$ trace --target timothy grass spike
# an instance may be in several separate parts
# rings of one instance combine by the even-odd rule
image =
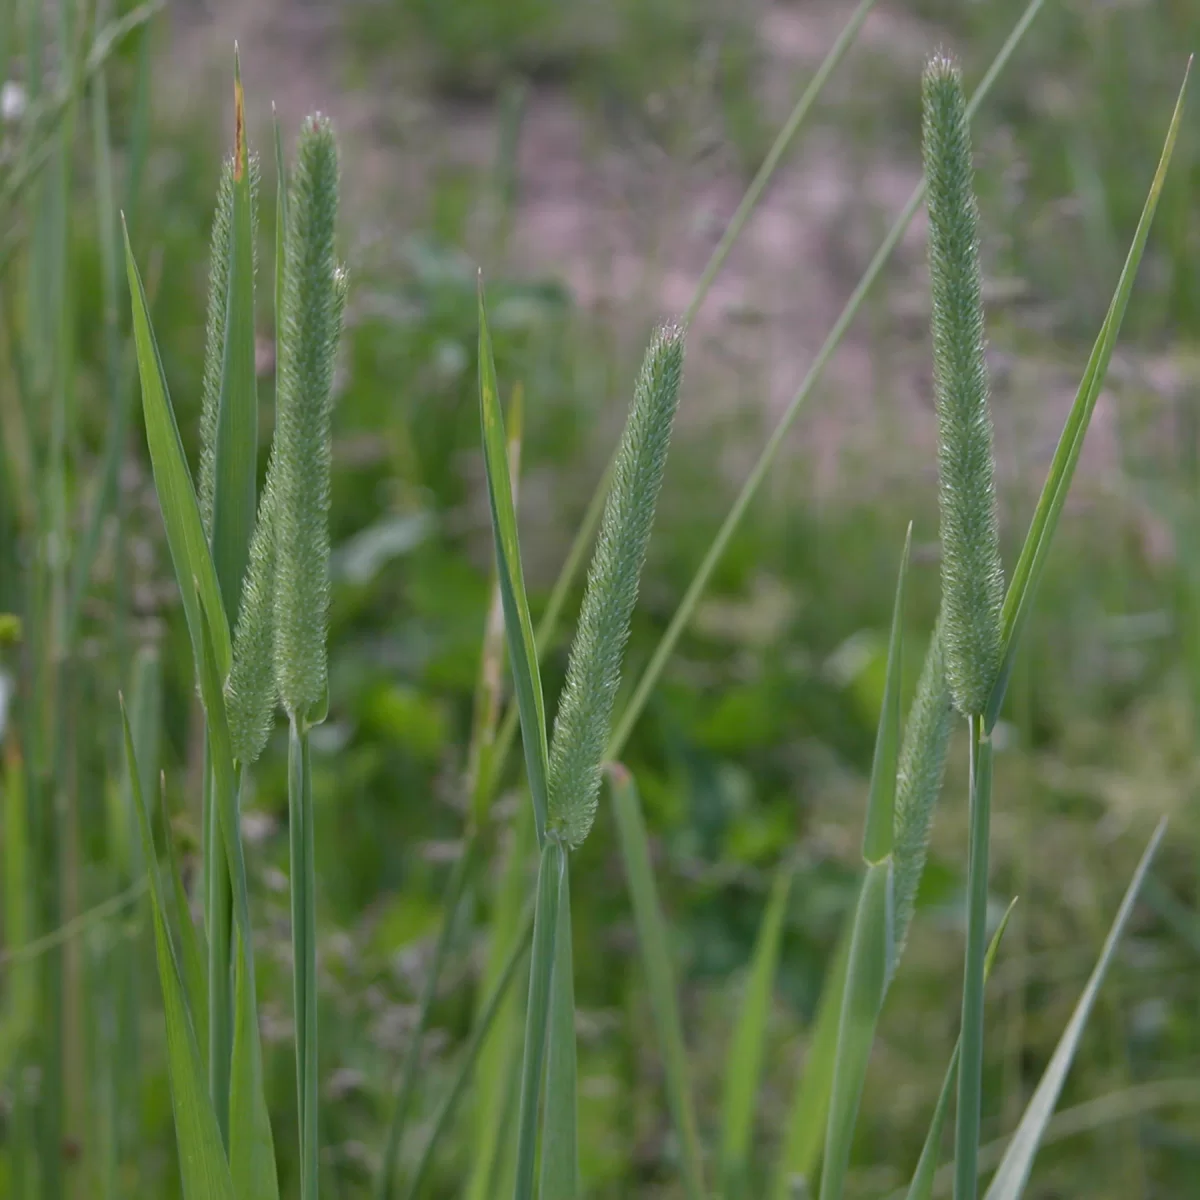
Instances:
[[[596,811],[604,752],[609,733],[622,660],[666,460],[682,375],[685,336],[681,328],[669,325],[658,329],[646,354],[635,389],[634,403],[614,465],[612,482],[589,575],[550,750],[548,823],[571,847],[580,845],[590,830]]]
[[[274,669],[275,635],[274,595],[276,564],[275,522],[277,455],[272,451],[251,545],[238,619],[234,634],[232,670],[225,689],[234,758],[244,767],[255,762],[265,746],[270,733],[278,694]]]
[[[275,497],[277,576],[275,595],[277,681],[281,700],[289,713],[304,713],[323,698],[326,682],[325,638],[329,600],[329,531],[332,382],[344,300],[344,284],[334,255],[338,192],[337,146],[330,121],[319,115],[307,118],[300,135],[288,206],[288,228],[282,316],[285,327],[276,412],[277,486]]]
[[[894,865],[894,918],[896,961],[902,953],[915,908],[916,895],[925,864],[934,808],[942,786],[954,712],[945,674],[943,643],[943,622],[939,615],[929,646],[905,727],[896,782],[893,859]]]
[[[992,425],[989,411],[977,211],[973,190],[970,131],[960,70],[949,58],[936,55],[923,73],[924,151],[928,211],[934,369],[939,431],[939,463],[946,672],[955,705],[964,716],[982,713],[998,671],[1002,652],[1000,615],[1004,594],[995,493]]]

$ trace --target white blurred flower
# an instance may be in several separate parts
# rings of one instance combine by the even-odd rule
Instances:
[[[24,86],[20,83],[9,79],[0,86],[0,119],[5,123],[14,123],[21,118],[25,111],[27,104],[27,96]]]

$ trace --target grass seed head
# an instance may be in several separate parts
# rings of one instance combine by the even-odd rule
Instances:
[[[666,460],[682,375],[685,334],[676,326],[658,329],[646,354],[636,385],[633,405],[615,461],[611,485],[590,570],[550,749],[548,824],[569,846],[579,846],[591,828],[597,805],[603,755],[609,735],[620,670]]]
[[[970,132],[960,70],[950,59],[938,55],[929,64],[923,76],[924,152],[928,207],[934,373],[938,419],[945,669],[954,703],[964,716],[981,714],[998,671],[1002,651],[1000,616],[1004,590],[995,495],[992,423],[989,410],[977,210],[973,189]]]
[[[276,560],[275,617],[276,676],[281,700],[289,713],[304,713],[323,696],[326,680],[326,632],[329,601],[329,533],[332,385],[345,296],[345,281],[335,257],[335,231],[338,201],[338,159],[333,127],[324,117],[307,117],[300,135],[289,200],[282,319],[284,323],[278,379],[275,446],[278,457],[275,503]]]

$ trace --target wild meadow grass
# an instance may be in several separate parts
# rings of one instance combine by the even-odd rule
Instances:
[[[925,180],[887,234],[776,426],[637,679],[624,680],[626,652],[684,381],[689,328],[754,208],[874,4],[863,0],[802,95],[710,258],[681,322],[656,329],[634,381],[626,427],[536,627],[520,552],[523,389],[497,372],[485,278],[478,288],[478,409],[493,553],[463,785],[461,850],[447,876],[435,941],[369,1175],[376,1200],[434,1195],[433,1164],[451,1153],[456,1195],[567,1200],[594,1191],[581,1162],[576,962],[589,952],[572,919],[572,864],[611,813],[662,1068],[661,1103],[674,1129],[669,1184],[690,1199],[846,1195],[878,1024],[912,926],[955,723],[967,725],[966,931],[958,1037],[917,1163],[898,1163],[910,1200],[933,1196],[948,1117],[955,1116],[950,1168],[956,1200],[975,1200],[983,1177],[985,995],[1017,897],[997,924],[989,918],[990,814],[997,723],[1091,417],[1102,389],[1182,121],[1182,87],[1131,246],[1007,585],[998,519],[970,120],[1044,5],[1032,0],[970,99],[955,61],[935,54],[921,79]],[[276,380],[266,472],[260,487],[258,230],[265,175],[249,140],[246,96],[235,51],[232,148],[219,173],[213,214],[203,366],[196,379],[169,381],[151,313],[172,268],[145,250],[137,173],[118,189],[110,143],[104,56],[151,14],[139,9],[117,21],[64,2],[56,44],[66,65],[55,89],[42,96],[42,21],[33,20],[27,53],[31,114],[0,178],[0,211],[22,199],[24,273],[25,321],[8,326],[20,401],[6,405],[4,467],[26,507],[6,516],[6,561],[20,539],[27,555],[23,753],[8,756],[4,776],[4,975],[0,1077],[12,1081],[0,1181],[17,1197],[143,1196],[139,1066],[148,1013],[162,1034],[181,1193],[189,1200],[313,1200],[338,1193],[323,1146],[318,913],[321,868],[313,746],[337,699],[329,660],[334,379],[351,279],[339,260],[339,150],[332,123],[318,114],[303,120],[290,155],[277,122],[272,150],[275,209],[271,283]],[[934,391],[938,423],[940,610],[906,716],[907,615],[915,572],[911,525],[900,550],[856,886],[768,1173],[757,1146],[787,908],[798,882],[792,855],[776,867],[726,1051],[720,1103],[711,1129],[696,1091],[699,1071],[639,787],[623,756],[648,700],[799,414],[922,200],[928,209]],[[93,671],[78,651],[79,618],[105,530],[125,526],[119,482],[135,370],[150,470],[186,631],[201,750],[190,805],[198,815],[200,869],[189,881],[178,856],[160,755],[163,659],[135,639],[127,597],[115,603],[114,669]],[[89,115],[96,212],[102,231],[108,436],[79,521],[70,515],[75,402],[67,299],[71,150],[80,113]],[[281,715],[286,718],[293,1128],[280,1121],[266,1053],[260,900],[244,813],[259,761]],[[1130,882],[1086,984],[988,1185],[988,1200],[1022,1196],[1088,1020],[1165,829],[1160,822]],[[495,902],[471,1029],[433,1114],[416,1122],[423,1044],[456,944],[459,916],[495,867]],[[119,699],[115,726],[87,759],[76,747],[83,682]],[[560,633],[575,579],[591,556],[557,704],[548,704],[544,652]],[[97,905],[80,891],[94,799],[101,804],[105,869]],[[200,450],[195,484],[171,390],[200,395]],[[518,809],[505,830],[497,804],[516,733],[524,755]],[[114,911],[148,917],[85,959],[77,929],[105,928]],[[78,1136],[85,1168],[69,1178],[62,1147]],[[466,1101],[471,1133],[445,1149]],[[139,970],[151,942],[158,988]],[[14,41],[0,26],[0,73]]]

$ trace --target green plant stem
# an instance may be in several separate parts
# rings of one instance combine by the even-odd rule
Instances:
[[[967,933],[961,1024],[962,1051],[959,1064],[955,1162],[955,1200],[975,1200],[977,1193],[977,1166],[981,1113],[984,1007],[984,967],[987,950],[987,915],[992,751],[990,739],[984,736],[981,716],[969,718],[970,750],[970,786]]]
[[[542,847],[537,889],[523,1059],[514,1200],[533,1200],[539,1106],[550,1004],[551,982],[554,965],[561,875],[565,859],[565,849],[554,838],[546,838]]]
[[[295,1029],[297,1072],[297,1094],[301,1159],[301,1200],[316,1200],[318,1192],[319,1153],[317,1108],[318,1102],[317,1019],[315,899],[315,859],[309,730],[302,716],[290,714],[288,775]]]
[[[425,978],[415,1027],[410,1035],[398,1082],[395,1101],[389,1124],[376,1191],[377,1200],[392,1200],[396,1164],[407,1115],[415,1087],[421,1047],[441,974],[448,954],[457,915],[468,880],[472,877],[478,856],[479,833],[469,834],[464,849],[448,879],[441,908],[442,922],[435,947],[433,959]],[[524,950],[523,942],[513,953]]]
[[[233,1029],[233,983],[231,939],[232,933],[232,891],[218,808],[213,797],[214,784],[206,737],[203,776],[206,841],[205,854],[205,908],[208,945],[208,1070],[210,1095],[223,1143],[228,1151]]]

